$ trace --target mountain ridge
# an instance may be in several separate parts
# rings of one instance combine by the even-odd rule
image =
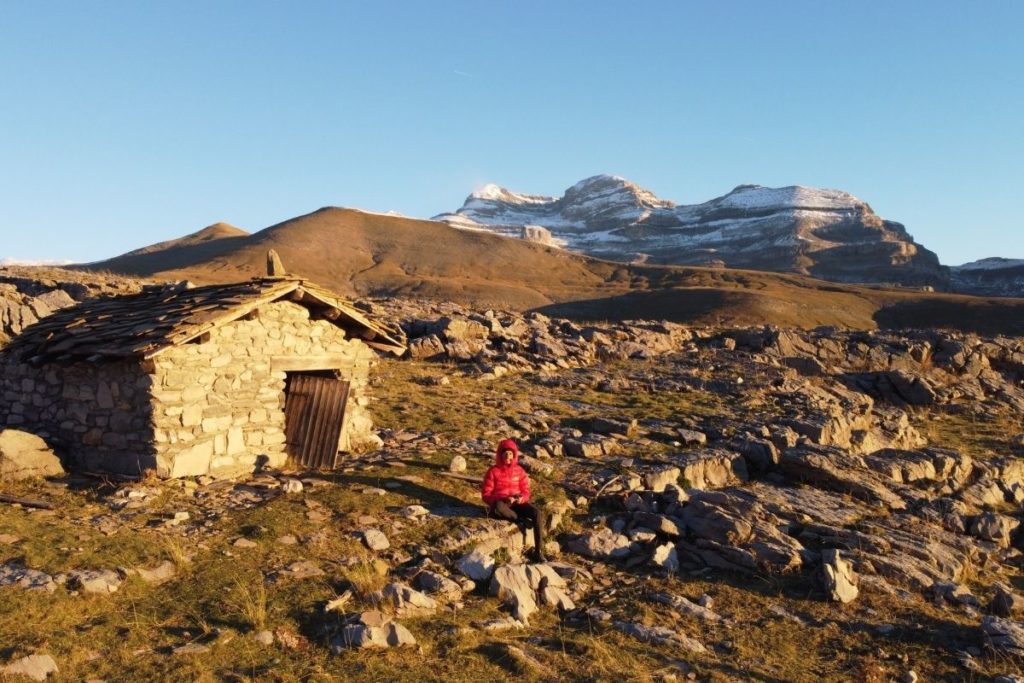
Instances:
[[[433,217],[462,229],[488,230],[509,236],[524,237],[526,226],[540,226],[551,233],[543,236],[548,243],[606,259],[674,265],[708,265],[805,274],[833,281],[892,284],[948,289],[949,271],[933,253],[914,241],[903,225],[877,216],[868,204],[848,192],[795,185],[775,189],[753,184],[739,185],[726,194],[700,204],[686,205],[663,199],[620,176],[598,175],[577,182],[558,198],[523,194],[492,185],[470,195],[460,209]]]
[[[459,230],[442,222],[407,218],[336,207],[324,207],[244,236],[234,235],[199,244],[184,238],[182,244],[134,256],[143,249],[104,261],[77,267],[163,280],[190,280],[199,284],[234,282],[265,274],[267,250],[275,249],[289,271],[349,296],[394,297],[451,301],[483,308],[553,311],[590,319],[653,318],[693,324],[775,325],[810,328],[822,325],[873,330],[880,326],[925,327],[935,325],[982,332],[1024,334],[1024,299],[991,300],[825,282],[797,274],[721,268],[628,264],[599,259],[548,246],[480,231]]]

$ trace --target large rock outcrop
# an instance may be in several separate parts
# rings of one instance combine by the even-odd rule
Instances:
[[[949,270],[940,265],[935,254],[916,243],[901,224],[878,217],[867,203],[845,192],[799,186],[772,188],[744,184],[723,196],[697,205],[676,205],[623,178],[601,174],[578,182],[558,198],[516,193],[491,184],[470,195],[459,210],[434,217],[456,227],[487,230],[514,237],[526,236],[526,226],[542,226],[550,231],[552,241],[579,252],[613,260],[685,265],[722,265],[733,268],[795,272],[840,282],[865,282],[948,288]]]

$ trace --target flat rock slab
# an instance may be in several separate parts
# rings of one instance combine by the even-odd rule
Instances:
[[[613,626],[621,632],[643,642],[658,644],[668,644],[676,646],[687,652],[698,654],[707,652],[706,648],[700,641],[668,628],[656,626],[647,626],[637,623],[615,621]]]
[[[36,681],[44,681],[51,675],[59,672],[56,662],[50,655],[43,655],[33,654],[17,660],[0,669],[5,676],[25,676]]]
[[[397,623],[390,623],[379,626],[371,626],[361,623],[356,623],[345,626],[340,634],[331,642],[331,649],[336,654],[348,649],[384,649],[392,647],[409,646],[416,646],[416,640],[410,631],[402,625]]]
[[[26,590],[45,590],[49,592],[55,591],[57,586],[52,576],[40,571],[12,564],[2,564],[0,568],[0,586],[15,585]]]
[[[142,580],[150,584],[159,584],[167,581],[175,577],[177,572],[176,567],[172,561],[165,561],[155,567],[151,568],[137,568],[135,571]]]
[[[1024,656],[1024,623],[994,616],[986,616],[982,619],[981,628],[991,648],[1017,656]]]
[[[373,595],[373,601],[387,603],[393,606],[396,614],[400,616],[416,616],[432,614],[438,607],[437,601],[424,593],[414,589],[405,584],[396,582],[387,585],[380,591]]]
[[[459,559],[456,564],[457,569],[465,576],[475,581],[485,581],[490,579],[494,572],[495,568],[495,561],[488,555],[478,550],[474,550]]]
[[[97,570],[88,569],[84,570],[73,570],[68,573],[68,582],[71,587],[85,593],[96,594],[110,594],[116,592],[120,587],[123,580],[117,572],[110,570]]]
[[[377,529],[372,528],[361,531],[362,539],[365,545],[370,549],[374,551],[382,551],[390,548],[390,542],[383,532]]]

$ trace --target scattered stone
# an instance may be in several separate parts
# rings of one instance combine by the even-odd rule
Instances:
[[[375,611],[369,611],[359,615],[354,623],[347,624],[339,635],[331,643],[331,648],[334,653],[338,654],[347,649],[379,649],[404,646],[414,646],[416,641],[412,634],[403,625],[390,621],[385,615]]]
[[[449,466],[449,471],[455,473],[464,473],[467,469],[467,462],[465,457],[461,455],[456,455],[452,457]]]
[[[680,428],[675,430],[680,442],[685,446],[704,446],[707,442],[707,435],[700,431],[690,429]]]
[[[92,594],[111,594],[118,590],[122,582],[122,578],[117,572],[110,570],[95,570],[86,569],[68,571],[68,585],[73,589]]]
[[[538,610],[535,592],[528,579],[523,565],[503,565],[495,570],[490,583],[490,594],[499,598],[504,604],[510,608],[513,617],[524,624],[528,623],[529,616]]]
[[[10,534],[0,534],[0,545],[12,545],[17,543],[21,541],[21,538]]]
[[[135,573],[145,582],[151,584],[161,584],[175,577],[177,573],[176,565],[168,559],[153,568],[136,568]]]
[[[681,456],[677,460],[681,465],[681,475],[689,487],[699,489],[715,489],[742,483],[748,480],[746,461],[742,455],[726,451],[716,450],[707,450]]]
[[[624,558],[631,554],[635,547],[628,537],[609,528],[605,527],[597,531],[594,531],[569,539],[567,546],[569,551],[578,554],[597,559],[615,559]]]
[[[910,670],[901,675],[901,683],[917,683],[919,679],[918,675],[914,670]]]
[[[1013,591],[1011,587],[1003,583],[996,583],[994,587],[994,595],[988,606],[988,611],[992,614],[1002,617],[1010,617],[1020,612],[1024,611],[1024,598]]]
[[[722,620],[721,616],[714,612],[710,607],[711,603],[709,599],[708,605],[701,605],[693,602],[682,596],[665,593],[655,593],[651,595],[651,599],[662,604],[668,605],[680,613],[700,619],[707,622],[716,623]]]
[[[12,429],[2,429],[0,433],[0,480],[20,480],[36,477],[57,476],[65,473],[59,459],[42,438],[30,433]]]
[[[970,533],[975,536],[982,539],[992,541],[1003,547],[1010,546],[1011,537],[1020,525],[1020,521],[1010,517],[992,512],[985,512],[975,517],[971,524]]]
[[[640,641],[662,645],[666,644],[678,647],[687,652],[698,654],[704,653],[707,651],[704,645],[697,640],[668,628],[656,626],[647,626],[637,623],[615,621],[613,625],[619,631]]]
[[[52,576],[41,571],[23,567],[12,563],[0,564],[0,586],[14,585],[27,590],[44,590],[48,592],[55,592],[57,585]]]
[[[299,479],[291,478],[287,478],[282,481],[281,488],[284,493],[291,494],[301,493],[303,491],[304,487],[302,483]]]
[[[459,559],[456,564],[457,569],[465,576],[474,581],[486,581],[490,579],[494,572],[495,566],[495,561],[489,556],[478,550],[474,550]]]
[[[681,473],[679,468],[675,467],[670,467],[646,473],[643,478],[646,488],[655,492],[663,492],[668,484],[676,484]]]
[[[257,543],[249,539],[241,537],[232,542],[232,546],[238,548],[254,548],[258,546]]]
[[[8,676],[22,675],[37,681],[45,681],[50,675],[60,672],[52,656],[45,654],[33,654],[17,660],[3,667],[2,672]]]
[[[381,591],[374,593],[371,599],[378,603],[388,603],[393,607],[395,614],[401,617],[408,616],[417,616],[431,614],[437,609],[438,605],[437,601],[427,595],[404,584],[395,582],[387,585]]]
[[[1024,656],[1024,624],[999,617],[990,615],[983,617],[981,625],[982,631],[986,638],[988,645],[993,649],[1017,656]]]
[[[421,590],[429,594],[440,594],[452,599],[457,599],[462,596],[463,589],[459,584],[446,576],[432,571],[427,570],[418,573],[414,581],[415,586]]]
[[[268,630],[260,630],[253,635],[253,639],[258,643],[265,646],[271,646],[274,642],[274,636],[272,632]]]
[[[207,646],[199,643],[190,643],[173,648],[173,655],[195,655],[207,653],[211,649]]]
[[[674,544],[667,543],[656,547],[651,558],[651,563],[656,566],[672,574],[678,573],[679,569],[679,562],[677,552]]]
[[[430,513],[428,509],[421,505],[411,505],[402,509],[401,513],[404,518],[411,519],[420,519],[429,515]]]
[[[370,550],[377,551],[382,551],[390,548],[390,543],[387,537],[380,530],[370,528],[361,532],[363,542]]]
[[[857,575],[854,571],[851,563],[841,558],[839,551],[835,549],[824,549],[822,553],[822,570],[825,589],[831,600],[846,604],[856,599],[859,593]]]

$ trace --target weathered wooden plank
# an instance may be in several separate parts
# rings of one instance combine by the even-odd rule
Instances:
[[[286,450],[291,458],[302,466],[316,468],[332,468],[336,465],[338,444],[343,426],[349,388],[349,382],[316,376],[298,375],[290,378],[286,398]]]

